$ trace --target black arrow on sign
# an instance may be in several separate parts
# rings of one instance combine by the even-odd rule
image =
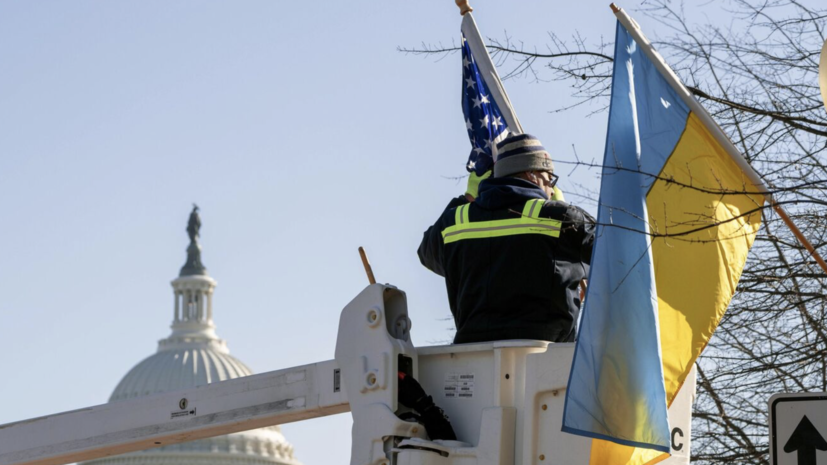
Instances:
[[[827,450],[827,443],[805,414],[801,420],[782,450],[788,453],[797,451],[797,465],[816,465],[816,449],[823,451]]]

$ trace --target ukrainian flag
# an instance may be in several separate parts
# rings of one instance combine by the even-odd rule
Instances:
[[[596,239],[587,294],[566,398],[563,431],[594,438],[590,463],[603,465],[656,463],[667,458],[670,450],[670,429],[666,411],[719,323],[732,297],[759,226],[766,188],[708,114],[681,83],[622,10],[618,15],[610,112],[602,175]]]

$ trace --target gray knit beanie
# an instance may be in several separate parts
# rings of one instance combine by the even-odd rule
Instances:
[[[494,165],[494,177],[504,177],[523,172],[540,171],[553,172],[553,163],[548,153],[537,138],[528,134],[510,136],[497,144],[497,151],[498,155]]]

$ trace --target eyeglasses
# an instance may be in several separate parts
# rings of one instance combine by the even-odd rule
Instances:
[[[559,176],[554,174],[554,173],[549,172],[545,172],[550,176],[547,180],[545,176],[540,176],[543,181],[543,183],[551,189],[553,189],[559,179]]]

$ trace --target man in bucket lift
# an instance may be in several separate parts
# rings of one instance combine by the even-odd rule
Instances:
[[[532,339],[560,342],[573,342],[581,300],[578,285],[587,278],[594,237],[594,219],[585,211],[554,198],[556,181],[551,158],[538,139],[528,134],[509,136],[497,145],[498,158],[494,164],[493,177],[479,183],[478,194],[474,192],[472,179],[467,195],[453,199],[435,224],[425,232],[418,253],[423,265],[445,278],[451,311],[457,328],[454,344],[510,339]]]
[[[561,342],[573,342],[580,303],[579,283],[587,277],[594,237],[594,219],[583,210],[563,202],[559,190],[555,190],[557,176],[553,174],[553,163],[538,139],[528,135],[517,135],[506,139],[497,145],[499,156],[494,165],[494,177],[480,182],[477,195],[475,184],[480,180],[472,173],[467,194],[453,199],[436,223],[426,231],[418,252],[422,264],[445,278],[452,312],[458,330],[453,343],[465,343],[509,339],[533,339]],[[454,431],[442,411],[424,391],[417,381],[400,373],[399,402],[417,411],[431,439],[455,439]]]

